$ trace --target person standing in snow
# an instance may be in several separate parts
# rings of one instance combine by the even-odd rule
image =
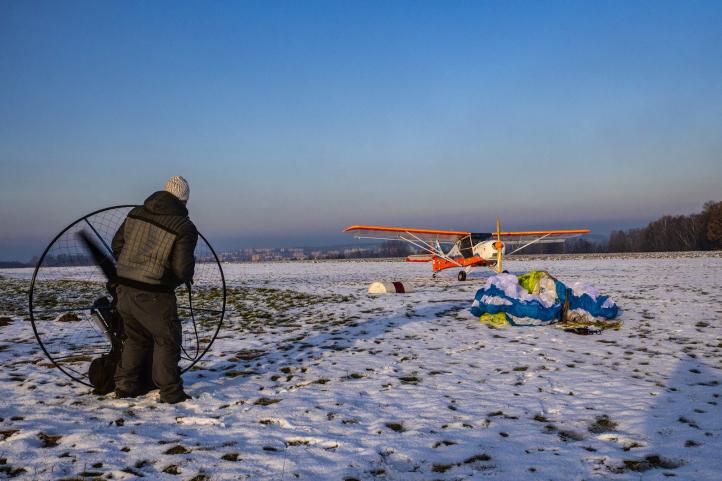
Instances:
[[[177,312],[175,289],[182,284],[192,282],[195,266],[194,252],[199,233],[189,218],[186,206],[189,196],[189,184],[182,176],[173,176],[167,182],[163,191],[155,192],[146,199],[143,206],[132,209],[113,238],[112,249],[117,261],[118,287],[118,311],[123,319],[126,338],[115,373],[116,397],[135,397],[141,393],[141,370],[145,365],[145,360],[152,348],[152,382],[160,389],[160,402],[177,403],[190,398],[184,391],[179,366],[181,346],[181,327]]]

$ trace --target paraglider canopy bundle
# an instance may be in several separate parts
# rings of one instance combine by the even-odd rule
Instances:
[[[471,308],[471,313],[483,322],[496,327],[505,325],[526,326],[553,324],[557,327],[583,334],[595,332],[610,328],[617,329],[621,327],[621,321],[615,320],[619,313],[619,308],[608,296],[602,295],[592,286],[577,281],[566,285],[545,271],[532,271],[519,277],[504,273],[490,277],[482,288],[478,290]]]

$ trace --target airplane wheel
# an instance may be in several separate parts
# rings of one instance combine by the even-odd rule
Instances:
[[[457,277],[459,281],[465,281],[466,279],[466,272],[462,270],[461,272],[460,270]]]

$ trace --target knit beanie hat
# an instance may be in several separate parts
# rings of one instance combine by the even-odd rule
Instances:
[[[165,184],[164,190],[172,194],[185,203],[188,200],[190,191],[188,182],[181,176],[172,176]]]

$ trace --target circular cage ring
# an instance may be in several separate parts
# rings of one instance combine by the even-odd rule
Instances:
[[[84,232],[96,240],[98,245],[112,257],[111,240],[134,205],[121,205],[98,210],[82,217],[67,226],[50,242],[37,262],[30,285],[29,298],[29,311],[32,328],[40,347],[51,362],[72,380],[91,387],[87,372],[92,360],[111,351],[112,341],[103,323],[104,310],[110,310],[112,295],[102,270],[93,260],[77,234]],[[226,293],[225,278],[219,258],[205,237],[200,233],[194,253],[196,263],[192,288],[182,287],[176,290],[178,314],[182,329],[182,338],[180,366],[182,372],[186,372],[204,357],[217,337],[225,315]]]

